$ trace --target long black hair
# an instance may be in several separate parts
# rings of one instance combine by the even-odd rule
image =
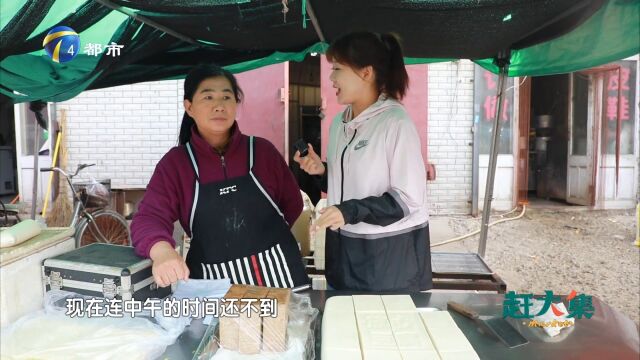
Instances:
[[[193,97],[201,82],[209,78],[223,76],[230,82],[237,104],[241,102],[243,97],[243,92],[239,86],[235,77],[232,73],[217,65],[211,64],[200,64],[190,70],[184,81],[184,99],[193,102]],[[182,145],[186,144],[190,140],[191,134],[191,130],[195,123],[194,119],[185,111],[183,117],[180,129],[179,138],[179,144]]]
[[[409,79],[405,66],[401,47],[397,36],[390,33],[380,34],[372,32],[353,32],[337,38],[330,46],[326,53],[327,59],[347,65],[354,69],[361,69],[369,65],[375,70],[377,90],[397,100],[401,100],[404,96],[408,87]]]

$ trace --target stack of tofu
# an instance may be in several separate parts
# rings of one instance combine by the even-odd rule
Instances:
[[[291,294],[291,289],[259,287],[246,285],[232,285],[224,298],[223,306],[233,305],[233,313],[238,316],[220,316],[220,344],[222,348],[233,351],[237,351],[243,354],[257,354],[261,352],[284,352],[287,348],[287,338],[288,310]],[[274,317],[270,316],[260,316],[260,299],[272,299],[278,308],[271,309],[278,314]],[[252,309],[248,311],[241,311],[250,302],[242,300],[255,299],[259,302],[252,302]]]
[[[439,359],[474,360],[479,358],[472,346],[447,311],[418,312],[410,296],[406,295],[358,295],[354,296],[338,296],[329,298],[325,305],[322,324],[322,359],[367,360],[383,359],[388,360],[418,360]]]

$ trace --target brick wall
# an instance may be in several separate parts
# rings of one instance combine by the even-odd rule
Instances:
[[[130,189],[145,188],[152,174],[156,164],[171,147],[176,145],[182,114],[183,79],[151,82],[87,91],[68,101],[56,104],[58,109],[67,109],[69,159],[69,168],[74,168],[79,163],[94,163],[98,166],[84,170],[85,177],[110,178],[114,189]],[[471,128],[473,120],[473,64],[469,61],[429,64],[428,69],[428,123],[429,161],[437,166],[437,179],[428,183],[430,214],[469,214],[471,195],[472,137]]]
[[[135,84],[110,88],[87,91],[70,100],[56,104],[60,118],[60,109],[66,109],[67,121],[68,169],[74,169],[78,163],[96,163],[96,166],[83,171],[83,178],[93,177],[98,179],[111,178],[112,188],[123,189],[145,188],[152,174],[156,164],[169,149],[177,144],[178,131],[183,112],[182,103],[182,80],[168,80]]]
[[[466,60],[461,61],[430,64],[428,72],[428,146],[429,162],[435,164],[437,173],[436,181],[429,181],[428,189],[430,208],[430,214],[469,214],[471,210],[472,182],[472,140],[473,136],[471,131],[473,123],[473,62]]]

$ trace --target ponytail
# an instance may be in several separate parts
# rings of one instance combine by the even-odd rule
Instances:
[[[179,144],[184,145],[190,141],[191,136],[192,132],[192,128],[195,124],[194,119],[189,116],[185,110],[180,128],[179,137]]]
[[[398,100],[402,99],[406,93],[409,83],[409,78],[405,66],[401,47],[397,37],[393,34],[387,33],[381,35],[381,39],[388,50],[389,54],[389,63],[387,72],[383,82],[384,91],[391,97]]]

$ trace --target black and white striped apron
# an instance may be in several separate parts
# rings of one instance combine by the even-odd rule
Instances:
[[[254,139],[250,136],[249,145],[249,171],[247,175],[217,182],[201,184],[199,180],[198,163],[191,145],[187,143],[186,147],[196,175],[194,198],[190,219],[192,238],[186,262],[190,270],[190,277],[200,279],[214,279],[229,278],[233,284],[247,284],[260,286],[289,288],[300,287],[309,284],[298,246],[282,213],[261,184],[253,172],[254,152]]]

